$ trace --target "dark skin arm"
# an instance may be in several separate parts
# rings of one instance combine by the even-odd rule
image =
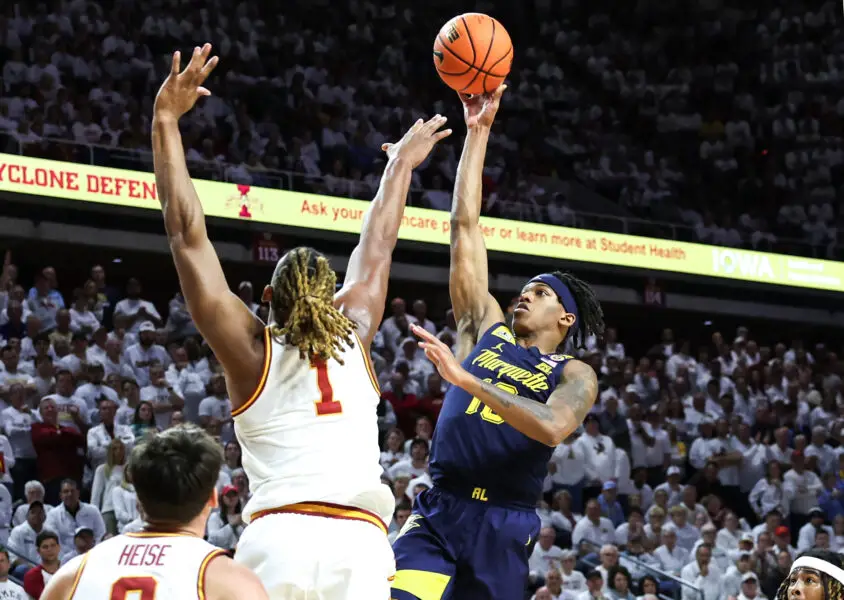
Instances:
[[[563,367],[563,382],[556,387],[545,404],[538,401],[509,393],[488,382],[483,381],[464,369],[448,347],[424,329],[413,324],[413,333],[423,340],[419,345],[437,368],[443,379],[467,391],[496,413],[515,429],[532,439],[552,447],[559,445],[579,426],[594,404],[598,391],[597,375],[590,366],[580,360],[571,360]]]
[[[445,118],[438,115],[426,122],[418,120],[398,143],[385,145],[381,148],[386,151],[388,159],[377,194],[371,203],[364,216],[360,240],[350,257],[343,286],[335,297],[335,306],[356,323],[358,334],[367,351],[380,325],[384,310],[393,250],[396,245],[411,180],[412,170],[424,160],[438,141],[450,135],[451,130],[438,131],[446,122]]]
[[[467,134],[457,172],[452,204],[450,232],[450,261],[449,290],[457,328],[458,359],[462,361],[476,344],[480,335],[493,324],[504,320],[503,312],[498,303],[489,291],[488,259],[480,221],[482,202],[482,175],[489,134],[501,96],[507,86],[502,86],[491,95],[473,97],[461,96],[467,125]]]
[[[233,405],[236,409],[250,396],[259,381],[264,360],[263,324],[229,288],[219,259],[207,233],[202,206],[188,172],[177,120],[192,108],[198,98],[210,94],[202,85],[217,63],[216,57],[209,59],[211,46],[207,43],[202,49],[196,48],[189,64],[184,71],[180,73],[180,53],[174,53],[171,72],[156,97],[152,127],[152,143],[157,189],[162,207],[166,232],[186,304],[195,324],[214,352],[226,372]]]

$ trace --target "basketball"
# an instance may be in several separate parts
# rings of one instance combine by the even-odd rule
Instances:
[[[434,64],[442,80],[451,88],[459,92],[473,95],[492,92],[502,83],[510,71],[513,57],[513,48],[510,36],[504,27],[495,19],[487,15],[478,13],[467,13],[453,18],[444,25],[439,32],[434,43],[433,56]]]

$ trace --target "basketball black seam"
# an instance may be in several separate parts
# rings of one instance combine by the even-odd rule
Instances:
[[[443,73],[449,75],[464,75],[470,71],[475,66],[468,62],[457,54],[444,43],[440,35],[438,35],[438,39],[445,50],[446,50],[461,62],[467,65],[468,67],[465,72],[459,73]]]
[[[490,66],[490,69],[494,68],[498,64],[507,58],[513,51],[513,47],[511,42],[511,46],[505,54]],[[488,72],[485,72],[483,86],[486,92],[486,81],[489,76],[503,77],[499,75],[494,75]]]
[[[464,25],[467,35],[469,39],[473,54],[472,63],[474,65],[476,58],[476,51],[474,45],[474,41],[467,23],[464,16],[460,17]]]
[[[488,59],[494,43],[495,29],[495,21],[491,19],[492,31],[485,57],[483,63],[477,68],[477,72],[473,78],[461,91],[465,90],[473,84],[481,73],[484,72],[484,82],[489,73],[483,70],[484,65]],[[474,44],[472,42],[473,52],[473,64],[476,59],[474,48]],[[483,90],[486,91],[485,84]],[[467,31],[468,33],[468,26]],[[471,42],[471,35],[470,40]]]

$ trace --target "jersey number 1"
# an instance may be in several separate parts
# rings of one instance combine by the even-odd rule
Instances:
[[[326,362],[315,357],[311,362],[311,368],[316,370],[317,380],[317,386],[320,393],[320,399],[315,402],[316,412],[317,416],[333,415],[342,413],[342,406],[340,402],[334,399],[334,391],[331,383],[329,379],[328,370]]]
[[[155,600],[155,595],[157,584],[156,578],[144,576],[136,577],[123,577],[114,582],[111,591],[110,600]]]
[[[480,406],[484,406],[481,412],[481,418],[486,421],[495,424],[501,424],[504,419],[480,401],[477,397],[473,397],[464,414],[470,415],[475,414]],[[511,394],[516,395],[518,390],[512,385],[496,381],[495,386]],[[488,378],[484,382],[492,383],[492,379]]]

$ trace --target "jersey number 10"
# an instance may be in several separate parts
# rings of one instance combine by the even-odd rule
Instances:
[[[477,413],[480,406],[483,406],[480,415],[483,420],[497,425],[503,423],[504,419],[498,415],[491,409],[482,403],[477,397],[473,397],[464,414],[471,415]],[[512,385],[496,381],[495,386],[513,395],[517,395],[518,390]],[[486,378],[484,382],[492,383],[492,378]]]
[[[155,595],[157,586],[157,582],[155,578],[146,576],[138,576],[134,577],[124,577],[117,580],[112,586],[111,591],[110,600],[155,600]]]

